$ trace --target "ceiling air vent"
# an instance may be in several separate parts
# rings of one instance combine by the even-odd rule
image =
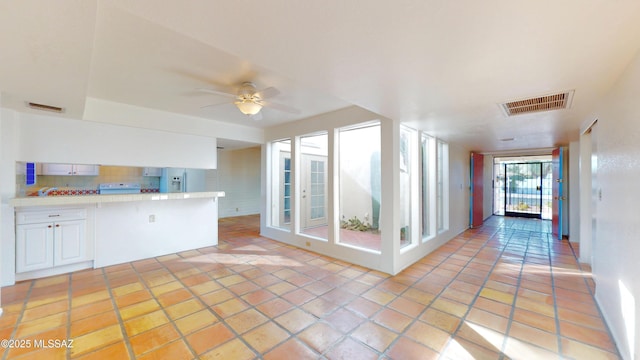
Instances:
[[[27,105],[31,108],[38,110],[49,111],[51,112],[62,113],[65,111],[62,107],[58,107],[49,105],[35,103],[31,102],[27,102]]]
[[[533,98],[514,101],[501,104],[501,107],[507,116],[512,116],[537,112],[546,111],[565,109],[570,107],[574,92],[574,90],[565,92]]]

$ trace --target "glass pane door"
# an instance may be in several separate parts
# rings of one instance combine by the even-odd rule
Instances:
[[[300,232],[324,240],[328,240],[328,172],[329,168],[328,159],[328,133],[320,133],[300,137],[300,192],[299,196],[300,210]]]
[[[302,197],[301,201],[304,214],[302,227],[305,229],[327,225],[327,216],[326,212],[327,204],[327,168],[326,159],[318,156],[303,155],[302,159],[305,178],[302,181]]]
[[[538,218],[542,218],[542,163],[537,162],[535,163],[512,163],[504,164],[505,168],[504,173],[506,177],[504,185],[505,187],[505,216],[516,216]]]

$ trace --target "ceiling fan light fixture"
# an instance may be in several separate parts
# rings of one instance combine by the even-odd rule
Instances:
[[[235,102],[235,104],[242,113],[246,115],[254,115],[261,111],[262,105],[256,103],[251,101],[239,101]]]

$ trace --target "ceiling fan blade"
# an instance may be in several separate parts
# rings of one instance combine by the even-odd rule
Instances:
[[[299,114],[301,110],[289,106],[277,103],[269,102],[263,102],[265,101],[261,102],[261,105],[277,110],[293,114]]]
[[[223,102],[221,103],[216,103],[203,106],[199,107],[202,109],[213,107],[225,105],[232,103],[230,102]]]
[[[249,116],[252,120],[257,121],[262,120],[263,116],[262,117],[262,113],[261,111],[253,115],[249,115]]]
[[[277,88],[273,87],[269,87],[255,93],[255,95],[256,95],[262,99],[266,99],[271,98],[276,96],[281,93],[280,92]]]
[[[235,98],[237,97],[237,95],[233,93],[229,92],[216,90],[212,89],[204,88],[198,88],[197,91],[226,97]]]

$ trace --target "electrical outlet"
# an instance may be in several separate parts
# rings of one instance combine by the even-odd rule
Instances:
[[[238,212],[239,210],[239,208],[236,208],[235,211]]]
[[[312,244],[308,241],[305,242],[307,243],[305,243],[307,247],[310,247],[311,245]]]
[[[153,213],[152,215],[149,215],[149,223],[152,223],[156,221],[156,217]]]

